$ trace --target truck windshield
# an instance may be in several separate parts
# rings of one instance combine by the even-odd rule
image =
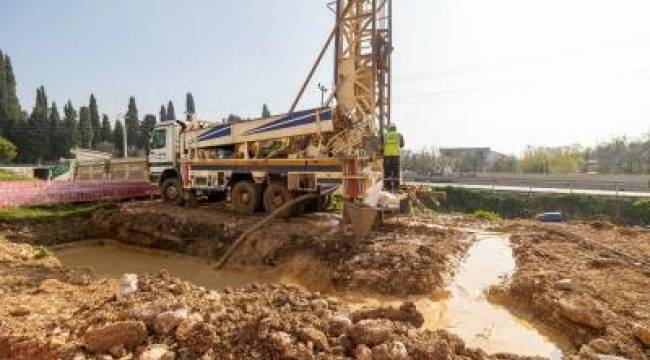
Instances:
[[[160,149],[165,147],[166,145],[166,130],[164,129],[158,129],[154,131],[151,142],[151,149]]]

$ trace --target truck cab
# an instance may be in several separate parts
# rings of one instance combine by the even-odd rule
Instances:
[[[150,182],[158,186],[161,190],[161,194],[166,200],[175,201],[180,201],[182,192],[180,178],[180,154],[181,126],[175,122],[170,121],[158,124],[154,129],[151,137],[148,156],[149,176]]]

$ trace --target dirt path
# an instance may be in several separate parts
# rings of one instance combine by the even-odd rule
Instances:
[[[490,294],[492,299],[535,314],[542,321],[567,335],[579,351],[580,357],[594,359],[601,355],[615,355],[638,360],[650,358],[650,332],[650,267],[646,264],[650,257],[650,230],[619,228],[604,223],[547,225],[526,221],[506,222],[499,230],[510,233],[517,264],[517,271],[507,285],[493,290]]]

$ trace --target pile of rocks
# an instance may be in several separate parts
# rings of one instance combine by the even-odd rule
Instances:
[[[425,320],[412,303],[404,303],[399,309],[390,307],[365,309],[352,312],[336,298],[330,298],[295,286],[275,285],[253,285],[239,290],[209,291],[163,274],[139,279],[139,291],[117,297],[100,308],[81,314],[82,319],[72,331],[79,339],[76,349],[76,358],[165,360],[170,359],[364,359],[388,360],[442,358],[447,359],[463,358],[482,359],[489,358],[483,351],[466,349],[461,340],[443,331],[434,332],[418,330]]]

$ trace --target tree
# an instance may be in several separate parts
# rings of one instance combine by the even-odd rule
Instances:
[[[139,125],[138,110],[136,104],[135,99],[132,95],[129,100],[128,109],[125,118],[125,130],[127,134],[127,145],[130,147],[137,147],[139,139]]]
[[[176,119],[174,107],[172,102],[171,100],[168,102],[166,119],[168,121],[175,121]]]
[[[104,114],[103,114],[102,118],[101,129],[99,133],[100,142],[104,143],[105,142],[110,142],[113,140],[112,137],[112,133],[111,124],[108,115]]]
[[[268,104],[263,104],[262,113],[262,117],[265,118],[271,117],[271,113],[267,105]]]
[[[48,102],[44,86],[37,88],[35,105],[27,123],[27,127],[23,130],[28,130],[29,132],[24,138],[25,140],[23,146],[20,150],[21,159],[28,162],[32,162],[51,159],[51,149],[50,126],[48,119]]]
[[[11,129],[17,124],[21,117],[21,109],[16,90],[16,81],[12,66],[11,61],[8,55],[3,55],[0,50],[0,135],[4,134],[5,135],[11,137]]]
[[[63,126],[65,129],[65,140],[64,149],[66,149],[66,155],[70,154],[70,149],[77,147],[80,143],[79,138],[79,132],[77,118],[77,113],[69,99],[67,103],[64,107],[64,115]]]
[[[147,114],[143,119],[140,129],[140,138],[139,147],[143,149],[148,149],[149,141],[150,138],[156,125],[156,119],[155,115],[151,114]]]
[[[51,150],[49,159],[56,161],[62,157],[66,156],[68,153],[68,149],[66,149],[66,134],[56,103],[52,102],[49,114],[50,138],[50,142]]]
[[[90,125],[92,129],[91,146],[92,148],[96,148],[97,145],[102,141],[101,136],[101,125],[100,120],[96,98],[95,99],[94,94],[91,94],[89,102],[90,121]]]
[[[191,115],[195,114],[196,111],[193,96],[191,92],[186,93],[186,113],[189,119]]]
[[[17,155],[17,149],[15,145],[7,139],[3,137],[0,137],[0,162],[7,162],[13,160]]]
[[[114,127],[113,136],[113,145],[114,143],[116,153],[120,156],[124,156],[124,128],[121,121],[117,120]]]
[[[167,121],[167,111],[165,107],[165,105],[161,105],[161,106],[159,114],[159,119],[161,123]]]
[[[79,147],[86,149],[90,149],[92,144],[92,138],[93,134],[90,117],[90,112],[88,107],[81,107],[79,113]]]

